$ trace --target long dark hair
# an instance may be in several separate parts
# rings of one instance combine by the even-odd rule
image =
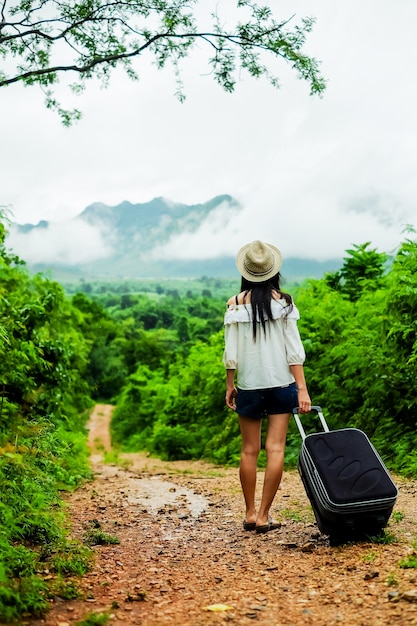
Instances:
[[[257,324],[259,320],[263,331],[266,335],[266,321],[273,321],[271,303],[273,291],[279,292],[282,298],[286,301],[288,309],[287,314],[290,313],[293,307],[293,301],[290,294],[282,292],[280,286],[281,276],[279,272],[269,280],[261,282],[252,282],[242,277],[241,282],[241,292],[244,292],[243,297],[243,302],[245,305],[247,296],[250,292],[250,301],[252,306],[253,316],[252,322],[253,338],[256,342]]]

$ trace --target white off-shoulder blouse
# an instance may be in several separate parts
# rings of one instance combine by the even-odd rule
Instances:
[[[266,321],[266,335],[260,323],[256,335],[256,341],[253,340],[252,322],[253,316],[251,304],[233,304],[229,305],[224,318],[225,332],[225,348],[223,356],[223,362],[226,369],[237,369],[237,379],[236,384],[239,389],[248,390],[285,386],[295,381],[289,367],[291,365],[303,364],[305,359],[305,352],[300,336],[297,324],[299,317],[299,312],[295,304],[289,314],[287,302],[283,299],[271,301],[271,309],[274,321]]]

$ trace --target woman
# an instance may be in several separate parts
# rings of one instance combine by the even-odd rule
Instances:
[[[229,299],[225,320],[225,348],[223,360],[226,370],[226,405],[238,413],[242,440],[239,474],[246,507],[246,515],[243,523],[244,529],[264,533],[279,527],[268,515],[282,478],[286,437],[292,409],[298,405],[300,412],[310,412],[311,402],[305,380],[303,366],[305,354],[297,326],[299,315],[290,295],[281,291],[279,270],[282,262],[281,252],[274,246],[257,240],[242,247],[237,254],[236,265],[242,277],[240,293]],[[262,417],[268,420],[265,446],[267,462],[260,506],[256,511],[255,500],[258,455],[260,451]]]

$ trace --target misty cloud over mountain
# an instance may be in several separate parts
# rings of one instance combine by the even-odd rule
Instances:
[[[37,226],[28,225],[24,227],[12,226],[8,240],[10,247],[30,264],[59,264],[71,266],[99,260],[112,255],[113,251],[111,240],[102,229],[78,219],[66,222],[58,223],[41,221]]]
[[[35,271],[60,271],[104,279],[182,276],[186,277],[215,276],[236,276],[234,260],[237,247],[230,242],[243,208],[235,199],[228,195],[220,195],[202,204],[190,205],[175,203],[163,198],[156,198],[147,203],[133,204],[127,201],[115,206],[98,203],[91,204],[77,217],[62,223],[42,221],[37,224],[12,225],[7,243],[10,248],[28,263],[29,267]],[[321,275],[325,270],[337,268],[338,264],[335,260],[326,263],[304,260],[292,261],[288,259],[286,264],[292,275]]]

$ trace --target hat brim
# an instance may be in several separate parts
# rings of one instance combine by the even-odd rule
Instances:
[[[244,278],[251,282],[265,282],[277,275],[282,264],[282,255],[279,249],[271,244],[264,243],[272,253],[273,257],[273,264],[271,268],[268,272],[261,274],[255,274],[248,271],[244,261],[248,248],[253,244],[251,243],[246,244],[238,251],[236,259],[236,265],[239,272]]]

